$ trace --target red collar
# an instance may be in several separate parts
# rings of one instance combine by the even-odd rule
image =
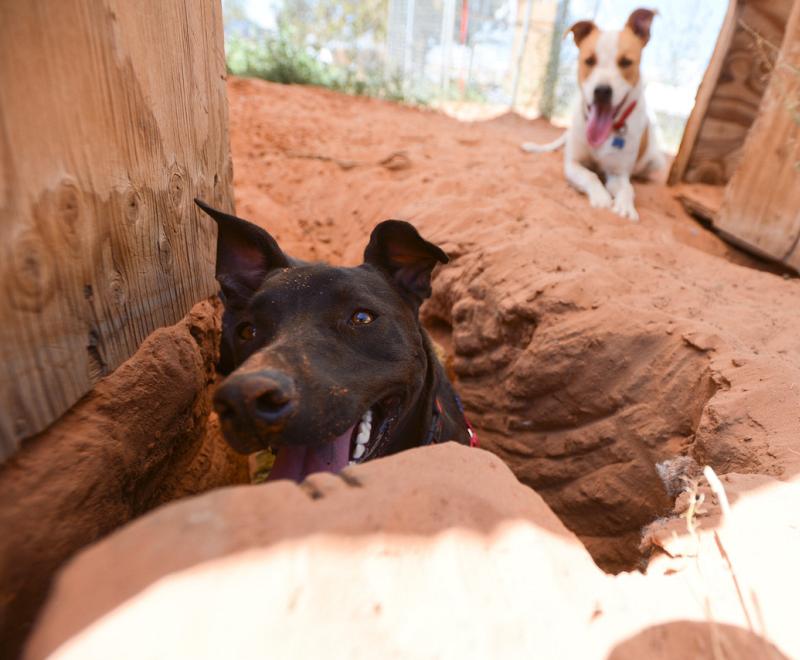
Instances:
[[[441,442],[442,420],[443,410],[437,396],[434,401],[434,406],[432,423],[427,435],[421,444],[424,446]],[[466,426],[469,439],[469,447],[479,447],[477,434],[472,426],[464,414],[463,406],[458,395],[454,393],[457,406]]]
[[[470,440],[469,445],[471,447],[479,447],[478,437],[476,432],[466,416],[464,410],[460,397],[454,391],[454,397],[458,408],[467,427],[468,435]],[[436,402],[440,409],[439,403],[437,398]]]
[[[637,100],[633,100],[630,104],[620,116],[618,120],[613,124],[613,130],[616,131],[620,130],[625,124],[627,120],[635,108],[637,104]]]
[[[612,131],[619,131],[625,124],[637,105],[637,100],[633,100],[622,113],[612,126]],[[584,104],[584,117],[588,117],[589,108],[590,106]],[[619,105],[618,108],[621,108],[625,102],[627,95]]]

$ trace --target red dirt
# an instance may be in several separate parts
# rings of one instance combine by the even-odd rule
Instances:
[[[461,123],[433,112],[314,89],[235,79],[228,83],[237,213],[266,227],[292,255],[356,265],[374,223],[390,217],[407,219],[447,250],[453,261],[435,276],[434,296],[422,313],[435,339],[450,352],[460,391],[486,446],[504,459],[523,482],[536,488],[572,531],[577,532],[601,566],[613,571],[637,566],[640,529],[672,506],[653,465],[675,455],[689,455],[723,473],[733,471],[792,476],[800,467],[800,334],[796,329],[800,282],[758,270],[755,262],[697,226],[663,184],[636,184],[639,224],[590,208],[585,198],[567,186],[561,171],[561,154],[527,155],[518,148],[522,140],[549,140],[559,132],[550,125],[509,115],[486,123]]]
[[[0,657],[15,657],[14,648],[20,645],[46,595],[54,572],[73,554],[132,519],[165,502],[228,484],[248,481],[247,461],[223,444],[213,422],[208,424],[211,389],[220,331],[218,304],[203,300],[178,324],[153,332],[134,355],[104,380],[49,429],[25,442],[19,452],[1,466],[0,483],[0,555]]]
[[[410,451],[347,469],[343,478],[323,473],[310,476],[301,486],[288,481],[218,490],[158,509],[83,552],[64,571],[27,648],[26,659],[91,660],[151,658],[416,658],[579,658],[583,660],[755,659],[784,660],[800,651],[793,598],[800,583],[797,571],[780,574],[795,559],[800,542],[794,529],[768,523],[761,512],[771,507],[800,510],[800,489],[762,477],[758,497],[736,500],[732,518],[688,547],[696,556],[655,566],[648,574],[606,575],[534,491],[520,484],[498,459],[487,452],[449,443]],[[746,479],[734,474],[726,483],[733,496]],[[756,536],[764,547],[747,541]]]
[[[796,330],[800,282],[771,274],[694,224],[662,184],[637,185],[638,225],[594,209],[562,179],[560,154],[524,155],[517,146],[522,140],[547,140],[558,132],[549,125],[509,116],[479,124],[464,124],[431,112],[313,89],[233,79],[229,89],[237,213],[268,228],[291,255],[356,265],[375,222],[390,217],[409,219],[453,257],[435,276],[433,297],[423,308],[424,321],[446,354],[484,447],[497,454],[532,491],[523,487],[488,453],[451,446],[420,449],[348,470],[344,479],[318,474],[299,486],[283,482],[218,492],[163,508],[85,552],[66,569],[28,651],[35,659],[81,630],[62,650],[65,657],[141,657],[151,652],[172,657],[252,656],[264,651],[294,657],[571,657],[613,659],[689,657],[782,658],[800,654],[794,602],[800,576],[792,567],[800,550],[800,334]],[[697,464],[713,466],[733,502],[733,513],[721,519],[715,496],[697,476]],[[692,519],[700,525],[697,537],[687,533],[687,485],[707,495]],[[579,537],[596,563],[610,572],[646,566],[647,574],[604,575],[563,523]]]

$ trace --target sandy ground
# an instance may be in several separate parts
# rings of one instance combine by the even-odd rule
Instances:
[[[604,660],[800,658],[795,600],[800,578],[795,566],[800,549],[800,281],[771,273],[706,232],[687,216],[663,183],[637,184],[638,224],[592,208],[561,177],[561,154],[524,155],[517,146],[522,140],[550,140],[558,129],[512,116],[467,125],[433,112],[311,89],[232,79],[229,94],[237,213],[268,228],[291,255],[357,265],[373,224],[389,217],[408,219],[449,253],[452,262],[435,273],[432,298],[422,307],[423,320],[442,350],[486,452],[447,443],[348,468],[343,475],[313,474],[300,486],[286,481],[217,490],[162,507],[87,549],[65,567],[28,647],[27,658],[224,657],[473,658],[564,657]]]
[[[672,507],[654,464],[686,455],[723,473],[734,471],[789,477],[800,469],[800,335],[796,328],[800,303],[800,281],[761,271],[759,264],[698,226],[662,183],[636,184],[640,223],[627,222],[607,211],[596,211],[563,180],[560,154],[527,155],[517,147],[522,140],[551,140],[561,129],[511,115],[480,123],[461,123],[434,112],[309,88],[278,86],[260,81],[233,79],[228,83],[237,213],[269,229],[290,254],[356,265],[374,223],[389,217],[412,220],[425,236],[442,244],[454,260],[435,277],[434,296],[423,312],[434,338],[449,351],[462,395],[487,447],[502,457],[523,482],[536,488],[569,527],[580,536],[602,567],[615,571],[640,565],[639,542],[642,527]]]

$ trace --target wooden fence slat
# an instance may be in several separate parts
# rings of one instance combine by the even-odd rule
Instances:
[[[715,48],[695,98],[695,103],[685,126],[679,150],[674,159],[669,175],[668,184],[674,185],[682,181],[691,155],[693,151],[707,110],[720,76],[724,60],[734,34],[738,15],[738,0],[729,0],[728,10],[722,24]]]
[[[723,185],[729,181],[739,162],[742,146],[756,116],[769,78],[769,63],[775,54],[773,50],[782,40],[787,18],[792,9],[794,0],[730,0],[729,8],[705,76],[696,96],[696,102],[686,126],[680,148],[670,171],[669,184],[676,184],[681,182]]]
[[[797,0],[788,22],[782,47],[762,102],[761,109],[744,146],[741,162],[726,190],[718,221],[720,230],[747,246],[784,263],[800,271],[800,0]]]
[[[14,451],[21,439],[42,430],[129,356],[153,329],[178,321],[194,303],[216,290],[213,274],[215,229],[192,205],[196,195],[227,209],[232,205],[222,22],[219,0],[28,0],[0,3],[0,333],[0,461]]]

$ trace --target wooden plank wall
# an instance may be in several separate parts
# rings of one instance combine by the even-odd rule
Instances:
[[[788,22],[782,47],[764,97],[759,115],[748,136],[743,149],[741,161],[726,190],[717,225],[726,235],[747,246],[800,271],[800,0],[797,0]]]
[[[195,302],[213,293],[215,228],[191,203],[196,195],[225,208],[232,208],[232,198],[222,21],[219,0],[27,0],[0,3],[0,328],[0,460],[13,452],[20,440],[43,429],[135,351],[144,338],[156,328],[178,321]]]
[[[730,180],[741,156],[741,148],[757,114],[776,54],[775,47],[781,44],[787,19],[795,0],[732,0],[721,30],[719,39],[704,80],[698,92],[696,104],[689,118],[681,145],[672,167],[668,181],[672,184],[682,182],[724,185]]]

